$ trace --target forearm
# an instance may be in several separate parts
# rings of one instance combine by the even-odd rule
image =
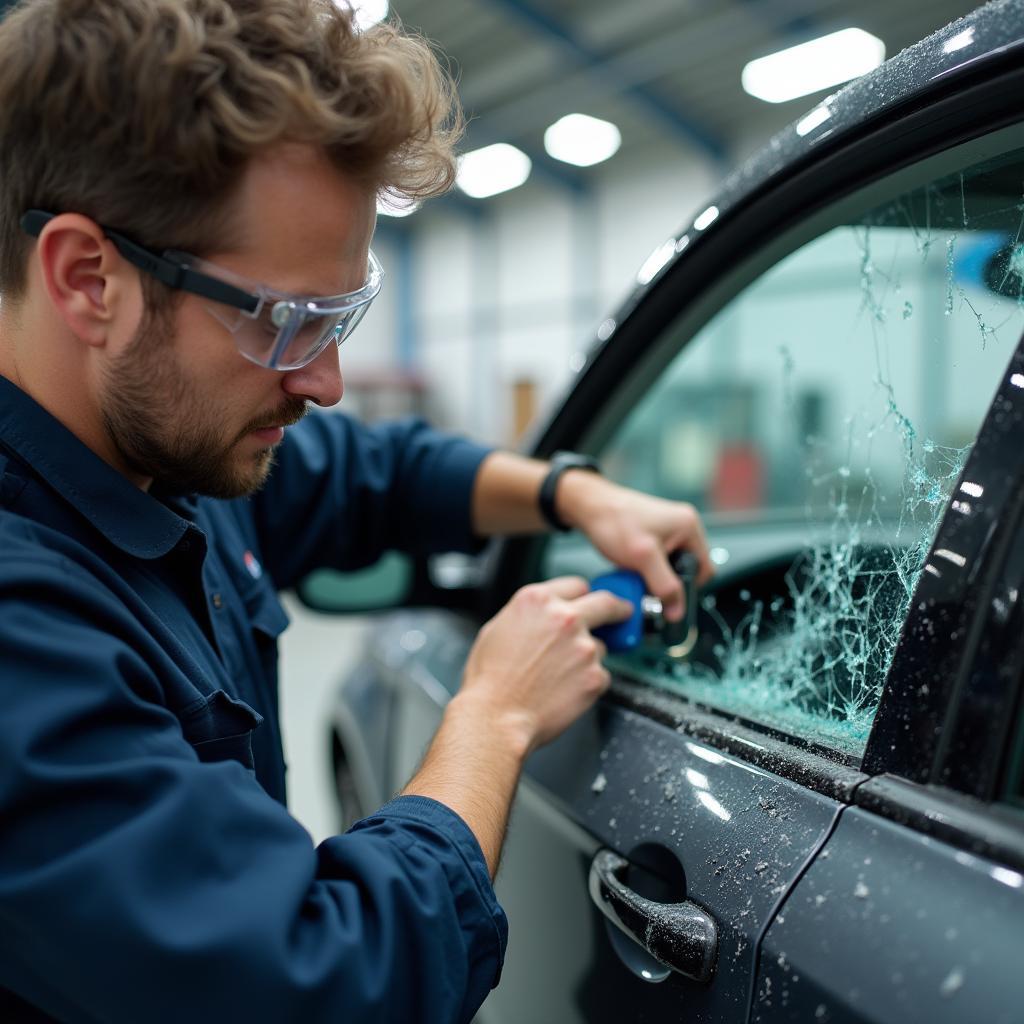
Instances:
[[[448,704],[444,718],[419,770],[401,794],[431,797],[457,813],[474,833],[482,849],[492,878],[496,874],[507,825],[509,812],[523,764],[531,744],[531,730],[528,722],[509,715],[496,717],[488,704],[463,691]]]
[[[479,536],[489,536],[540,532],[549,529],[539,512],[538,497],[541,484],[548,470],[547,463],[502,451],[495,451],[488,455],[478,470],[472,497],[472,519],[475,533]]]
[[[542,483],[550,467],[548,463],[507,452],[498,451],[490,453],[479,467],[474,487],[472,519],[475,533],[482,536],[534,533],[550,530],[539,509],[539,494]],[[560,479],[555,496],[555,506],[560,518],[571,526],[577,526],[586,514],[587,506],[603,500],[607,501],[618,488],[598,475],[584,470],[568,469]]]

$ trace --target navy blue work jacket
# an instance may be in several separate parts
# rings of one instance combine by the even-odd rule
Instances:
[[[422,797],[402,797],[318,848],[287,811],[277,705],[276,639],[287,621],[276,594],[316,567],[352,568],[372,563],[387,547],[417,552],[471,548],[470,493],[484,449],[434,432],[417,420],[369,429],[339,415],[314,415],[288,430],[267,485],[251,498],[228,501],[144,493],[115,471],[12,383],[0,377],[0,1020],[95,1022],[454,1022],[469,1020],[499,976],[508,931],[479,846],[465,823],[444,805]]]

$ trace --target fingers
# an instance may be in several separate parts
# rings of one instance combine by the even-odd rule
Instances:
[[[553,578],[534,585],[546,590],[550,595],[566,600],[573,600],[591,592],[589,584],[583,577],[573,576],[566,576]]]
[[[701,587],[715,574],[715,568],[710,556],[709,547],[700,518],[692,507],[684,504],[678,507],[685,512],[685,528],[681,530],[665,544],[655,543],[652,550],[642,551],[642,564],[637,566],[649,588],[650,592],[661,599],[666,616],[671,621],[679,621],[685,612],[685,593],[680,579],[668,560],[668,552],[687,551],[697,559],[697,571],[696,584]]]
[[[578,615],[581,622],[588,630],[604,625],[627,620],[633,613],[633,605],[629,602],[617,597],[609,591],[597,590],[583,595],[572,601],[573,611]]]
[[[702,585],[708,581],[715,573],[715,567],[710,555],[709,545],[701,522],[698,517],[695,523],[693,532],[688,543],[683,545],[697,557],[699,565],[697,584]]]
[[[682,618],[684,610],[684,597],[682,584],[680,578],[671,567],[666,552],[657,543],[652,543],[647,551],[643,553],[641,564],[637,568],[643,577],[651,594],[661,599],[666,617],[671,621],[676,621]]]
[[[535,604],[539,600],[542,605],[553,598],[563,611],[566,622],[577,622],[584,628],[589,630],[601,625],[625,620],[633,613],[633,605],[608,591],[591,591],[588,581],[581,577],[557,577],[550,580],[529,585],[518,592],[517,599]],[[566,602],[572,609],[567,608],[562,602]]]

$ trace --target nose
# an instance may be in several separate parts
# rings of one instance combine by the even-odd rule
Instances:
[[[282,387],[289,394],[312,402],[321,407],[333,406],[341,400],[344,390],[343,378],[340,366],[339,346],[331,342],[312,362],[298,369],[286,372],[282,380]]]

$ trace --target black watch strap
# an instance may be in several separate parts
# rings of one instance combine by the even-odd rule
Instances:
[[[570,469],[582,469],[600,474],[599,463],[592,457],[572,452],[560,451],[553,454],[550,463],[550,468],[541,485],[538,498],[540,512],[546,522],[556,530],[562,532],[567,532],[571,528],[557,514],[555,500],[558,483],[563,473]]]

